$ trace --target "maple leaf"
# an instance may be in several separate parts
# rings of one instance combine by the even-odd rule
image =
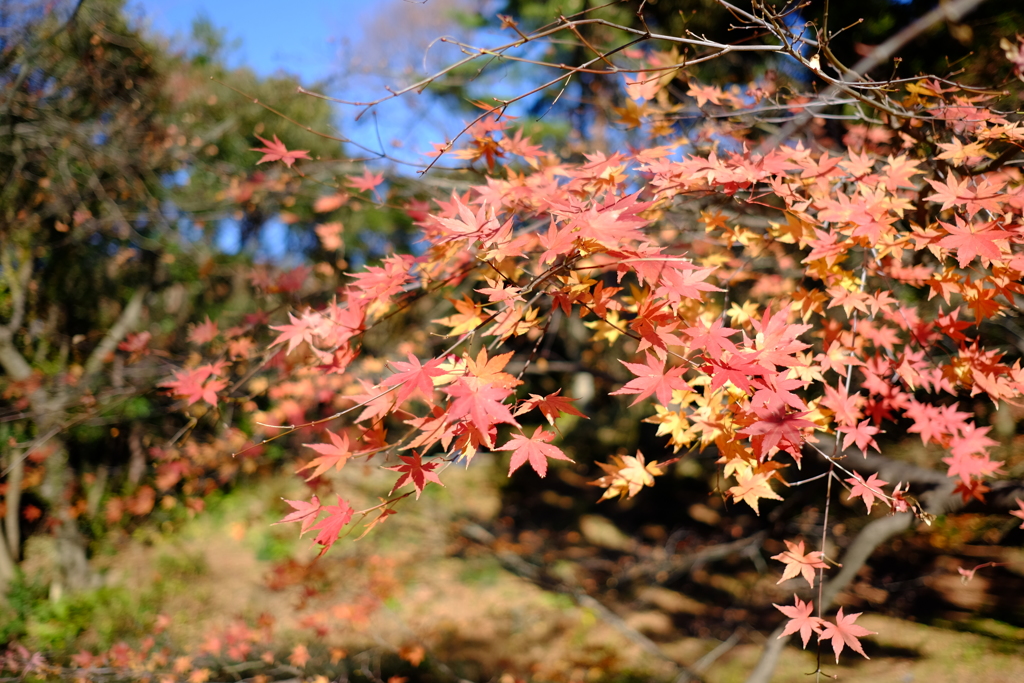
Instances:
[[[661,476],[669,465],[676,462],[678,458],[663,462],[655,462],[645,463],[645,456],[638,450],[636,456],[611,456],[612,463],[597,463],[607,474],[594,481],[588,482],[589,485],[598,486],[607,489],[600,500],[610,499],[618,496],[622,498],[630,498],[636,495],[644,486],[654,486],[654,477]]]
[[[467,333],[477,328],[484,321],[483,305],[475,302],[467,294],[462,301],[450,300],[458,312],[445,318],[435,320],[435,322],[452,328],[447,336],[459,336]]]
[[[464,418],[485,437],[485,444],[490,445],[489,433],[494,425],[504,423],[520,427],[503,401],[512,391],[488,384],[479,384],[474,386],[464,378],[460,378],[451,386],[444,390],[453,400],[449,408],[449,422]]]
[[[800,418],[808,413],[804,412],[787,413],[781,410],[770,412],[759,412],[757,421],[737,433],[750,435],[759,458],[764,459],[768,457],[772,448],[777,446],[781,449],[789,452],[799,464],[801,456],[800,447],[802,440],[801,429],[816,427],[814,423]]]
[[[781,638],[798,632],[802,639],[804,648],[806,648],[812,632],[820,635],[823,621],[817,617],[811,616],[814,610],[813,601],[804,602],[794,594],[795,606],[783,606],[773,603],[773,605],[789,618],[784,630],[777,638]]]
[[[518,416],[535,409],[539,410],[552,427],[561,413],[590,419],[573,406],[571,402],[579,399],[560,396],[561,388],[555,392],[546,396],[541,396],[534,394],[530,394],[530,398],[524,401],[513,415]]]
[[[319,197],[315,200],[313,208],[314,212],[319,213],[328,213],[336,210],[342,206],[347,202],[349,195],[344,193],[334,193],[336,194],[327,195]]]
[[[1010,514],[1024,520],[1024,501],[1018,498],[1014,499],[1020,508],[1017,510],[1011,511]],[[1023,520],[1019,528],[1024,529],[1024,522]]]
[[[279,160],[284,162],[289,169],[295,161],[299,159],[311,159],[307,150],[295,150],[289,151],[275,134],[273,143],[257,135],[256,137],[267,146],[259,148],[251,148],[250,151],[256,151],[264,153],[264,156],[255,163],[260,164]]]
[[[421,365],[419,361],[413,354],[408,353],[409,362],[394,361],[390,364],[395,368],[396,373],[382,381],[381,385],[385,387],[400,387],[397,391],[396,404],[400,404],[417,390],[427,403],[431,403],[434,389],[433,378],[445,375],[446,371],[439,367],[443,360],[438,358],[429,360],[425,365]]]
[[[309,447],[321,455],[299,469],[297,473],[307,469],[316,468],[306,479],[306,482],[318,477],[333,467],[340,471],[352,454],[347,433],[343,433],[340,437],[332,431],[326,430],[332,444],[304,444],[305,447]]]
[[[130,354],[129,358],[127,362],[130,364],[135,362],[145,355],[149,354],[150,350],[148,346],[152,338],[152,334],[148,331],[144,331],[139,333],[129,333],[124,340],[119,343],[117,348],[122,351]]]
[[[661,274],[659,286],[656,292],[659,296],[663,296],[673,303],[679,303],[684,299],[703,300],[701,292],[725,291],[706,282],[707,277],[716,269],[712,268],[696,268],[684,261],[676,261],[676,267],[666,268]]]
[[[835,622],[822,621],[822,631],[819,636],[819,641],[826,640],[831,640],[838,665],[839,656],[846,645],[866,658],[870,659],[864,652],[858,638],[876,633],[859,626],[854,623],[861,613],[843,615],[843,608],[839,608]]]
[[[282,332],[270,345],[272,347],[278,344],[288,343],[287,352],[289,354],[304,342],[310,342],[317,333],[322,323],[322,315],[311,311],[298,318],[289,312],[290,324],[278,326],[270,326],[270,330]]]
[[[723,351],[736,352],[736,345],[728,338],[740,331],[735,329],[724,328],[724,318],[718,318],[709,328],[702,322],[696,326],[684,329],[683,332],[692,338],[691,349],[703,348],[709,358],[720,358]]]
[[[804,552],[805,548],[803,540],[796,543],[785,540],[788,550],[771,558],[783,562],[786,566],[782,577],[777,584],[800,575],[807,581],[810,587],[814,588],[814,569],[827,569],[828,565],[822,559],[823,553],[819,551],[813,551],[809,553]]]
[[[204,344],[210,342],[217,336],[219,332],[217,324],[211,321],[207,315],[205,322],[194,326],[189,335],[188,339],[191,343],[200,344]]]
[[[217,393],[227,387],[229,381],[222,379],[213,379],[209,377],[214,373],[211,365],[207,364],[191,370],[176,371],[174,379],[164,382],[159,385],[170,389],[174,395],[181,396],[187,400],[187,406],[202,400],[215,407],[218,403]]]
[[[291,506],[294,510],[279,521],[271,525],[289,523],[298,521],[302,521],[300,536],[304,535],[312,526],[315,522],[321,511],[320,501],[314,494],[309,502],[282,499]]]
[[[532,436],[528,437],[523,433],[512,435],[509,441],[497,450],[513,452],[510,463],[509,476],[524,464],[528,462],[541,478],[545,477],[548,469],[548,458],[573,462],[557,447],[551,444],[555,435],[537,426]]]
[[[884,498],[884,494],[881,493],[881,489],[890,482],[879,479],[876,473],[872,473],[866,481],[859,473],[854,473],[854,477],[845,479],[852,487],[849,498],[851,500],[857,497],[861,497],[866,506],[868,514],[870,513],[876,497],[880,498]]]
[[[852,442],[860,449],[866,458],[868,448],[871,447],[880,452],[880,449],[873,436],[881,431],[878,428],[871,425],[871,420],[864,420],[855,426],[849,425],[840,426],[837,431],[845,434],[843,441],[843,450],[848,450]]]
[[[654,394],[660,403],[666,406],[672,402],[672,390],[692,391],[691,387],[681,377],[686,368],[677,366],[665,370],[665,360],[657,360],[650,353],[646,353],[647,365],[619,361],[638,377],[625,385],[619,390],[610,392],[611,395],[633,394],[637,395],[630,405],[635,405],[645,398]]]
[[[758,503],[760,499],[782,500],[782,497],[773,491],[769,483],[773,472],[759,473],[749,471],[736,473],[737,485],[727,490],[734,500],[745,502],[759,515]]]
[[[725,96],[720,88],[711,85],[703,86],[692,80],[686,94],[696,98],[698,103],[698,107],[703,107],[706,103],[710,102],[717,105],[721,103],[721,98]]]
[[[400,472],[402,475],[392,488],[391,494],[407,483],[411,482],[416,490],[417,500],[428,482],[433,482],[443,487],[444,485],[434,470],[443,462],[436,459],[423,464],[421,454],[414,450],[411,456],[399,456],[402,461],[401,465],[384,468],[393,471]]]
[[[712,358],[705,370],[712,378],[711,388],[716,389],[722,387],[728,382],[745,392],[752,387],[751,377],[768,375],[769,370],[754,362],[755,356],[745,353],[735,353],[726,360]]]
[[[938,245],[955,251],[959,267],[963,268],[978,255],[983,259],[994,260],[1000,259],[1002,255],[1002,250],[999,243],[1006,244],[1006,240],[1011,237],[1010,233],[999,228],[994,228],[992,223],[978,224],[969,224],[957,215],[955,225],[939,222],[950,234],[939,241]]]
[[[629,75],[625,75],[625,87],[628,97],[633,100],[652,100],[660,89],[660,73],[649,75],[643,72],[639,72],[634,78]]]
[[[364,168],[364,172],[362,176],[350,176],[346,179],[349,185],[358,190],[368,192],[372,191],[378,186],[383,183],[384,179],[383,174],[372,174],[368,168]]]
[[[310,654],[307,648],[304,644],[298,644],[293,647],[291,654],[289,656],[289,663],[293,666],[301,668],[304,668],[311,658]]]
[[[465,356],[467,376],[479,383],[492,385],[504,389],[511,389],[523,383],[511,375],[502,371],[512,357],[514,352],[497,355],[489,358],[485,348],[481,348],[475,360],[469,356]]]
[[[354,512],[347,502],[337,496],[338,505],[322,506],[321,511],[328,514],[315,525],[309,528],[310,531],[319,530],[314,542],[323,546],[319,555],[321,556],[329,550],[337,540],[344,526],[350,522]]]
[[[484,208],[479,209],[476,214],[455,195],[452,201],[457,208],[459,215],[459,219],[439,217],[435,219],[445,231],[440,241],[442,242],[465,239],[472,241],[480,240],[486,242],[493,238],[510,224],[500,225],[493,215],[493,209],[489,216]]]

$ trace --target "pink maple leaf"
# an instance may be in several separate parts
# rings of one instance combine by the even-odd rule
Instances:
[[[808,641],[812,633],[821,634],[823,620],[813,616],[814,606],[813,601],[804,602],[794,594],[795,606],[783,606],[773,603],[773,605],[789,618],[784,630],[780,635],[779,638],[799,632],[803,642],[803,648],[807,647]]]
[[[267,140],[257,135],[256,137],[267,146],[253,149],[252,147],[250,151],[257,151],[265,154],[256,164],[261,164],[265,162],[282,161],[290,168],[297,159],[311,159],[307,150],[288,150],[275,134],[273,142]]]
[[[854,623],[861,613],[857,613],[844,616],[842,607],[837,614],[835,623],[824,621],[822,625],[822,631],[819,636],[819,640],[831,640],[837,663],[838,663],[840,654],[846,645],[866,658],[870,659],[865,653],[858,639],[863,636],[876,634]]]
[[[671,367],[666,372],[664,360],[658,360],[649,353],[646,353],[647,365],[619,361],[638,377],[625,385],[619,390],[610,392],[610,395],[635,394],[636,398],[630,405],[635,405],[645,398],[654,394],[662,405],[667,406],[672,402],[672,390],[692,391],[691,387],[681,377],[685,369],[681,367]]]

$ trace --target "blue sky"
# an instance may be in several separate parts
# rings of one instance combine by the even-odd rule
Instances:
[[[129,9],[147,28],[170,37],[188,37],[194,18],[205,14],[216,28],[223,29],[230,49],[228,55],[229,67],[248,66],[262,76],[284,71],[298,76],[306,84],[332,79],[325,92],[350,99],[368,100],[385,95],[383,81],[344,75],[344,66],[367,51],[362,32],[388,31],[391,20],[404,19],[407,27],[428,24],[433,7],[407,0],[401,2],[345,0],[300,0],[291,3],[275,0],[130,0]],[[339,126],[345,135],[375,148],[382,143],[389,154],[423,163],[431,142],[445,139],[445,127],[461,127],[461,123],[424,101],[402,98],[379,107],[377,121],[368,115],[361,124],[354,121],[358,108],[337,107]],[[273,219],[265,226],[261,239],[262,256],[274,261],[285,257],[287,227]],[[237,234],[225,223],[219,236],[220,246],[230,252],[237,250]],[[400,80],[390,85],[405,85]]]
[[[167,35],[188,35],[193,19],[202,14],[208,16],[215,26],[226,29],[228,41],[237,40],[241,44],[232,54],[232,65],[246,64],[264,76],[282,69],[310,81],[327,77],[337,65],[337,51],[344,41],[355,39],[364,15],[375,4],[353,0],[301,0],[289,3],[274,0],[134,0],[131,5],[156,30]]]
[[[422,72],[423,47],[437,36],[459,30],[447,16],[450,8],[468,4],[473,0],[438,0],[418,2],[413,0],[297,0],[290,3],[279,0],[130,0],[130,9],[151,29],[169,36],[189,36],[193,19],[204,13],[216,27],[225,30],[228,43],[238,45],[229,53],[229,66],[247,65],[263,76],[283,70],[296,75],[306,84],[332,79],[323,89],[332,96],[368,101],[388,94],[383,85],[402,87],[415,75],[401,72],[384,78],[374,60],[386,59],[414,65],[417,72]],[[353,119],[360,109],[352,107],[338,107],[340,128],[345,135],[376,149],[381,142],[388,153],[408,161],[424,162],[433,142],[443,142],[462,127],[463,122],[429,99],[410,94],[374,108],[377,116],[366,116],[358,123]],[[462,56],[452,45],[435,44],[429,51],[431,71]],[[392,42],[364,40],[364,34],[396,37]]]

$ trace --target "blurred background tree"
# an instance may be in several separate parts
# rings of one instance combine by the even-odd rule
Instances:
[[[92,581],[87,562],[89,543],[107,527],[103,504],[115,494],[126,498],[145,485],[136,515],[153,509],[151,448],[167,442],[184,424],[166,410],[170,403],[155,386],[189,350],[190,327],[211,317],[222,324],[241,324],[255,308],[249,274],[255,259],[292,253],[293,266],[312,244],[314,190],[300,193],[295,173],[253,171],[255,135],[280,136],[288,145],[301,145],[332,164],[343,158],[340,142],[298,129],[252,101],[211,80],[222,79],[256,97],[278,103],[284,113],[318,128],[332,130],[331,108],[323,101],[292,96],[300,83],[289,77],[257,78],[250,70],[225,68],[222,35],[202,19],[196,22],[192,44],[178,53],[145,37],[128,22],[120,0],[98,0],[86,3],[5,3],[0,22],[0,271],[0,362],[3,368],[3,525],[0,547],[0,585],[12,580],[27,535],[54,530],[64,587],[81,588]],[[267,235],[266,224],[287,214],[294,230]],[[212,439],[225,429],[208,419],[198,431]],[[161,489],[167,494],[182,493],[182,484]],[[192,482],[190,494],[209,488]]]

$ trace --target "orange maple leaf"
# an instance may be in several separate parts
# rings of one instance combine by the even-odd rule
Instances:
[[[310,481],[328,471],[333,467],[340,471],[352,454],[350,448],[348,435],[344,432],[340,436],[332,431],[326,430],[332,444],[304,444],[305,447],[311,448],[318,453],[320,453],[320,457],[316,458],[297,470],[298,473],[311,468],[315,468],[312,474],[307,477],[306,481]]]
[[[785,540],[788,550],[771,558],[787,564],[783,574],[777,584],[800,575],[807,581],[810,587],[814,588],[814,570],[828,568],[827,564],[822,561],[823,554],[819,551],[805,552],[804,542],[793,543]]]

